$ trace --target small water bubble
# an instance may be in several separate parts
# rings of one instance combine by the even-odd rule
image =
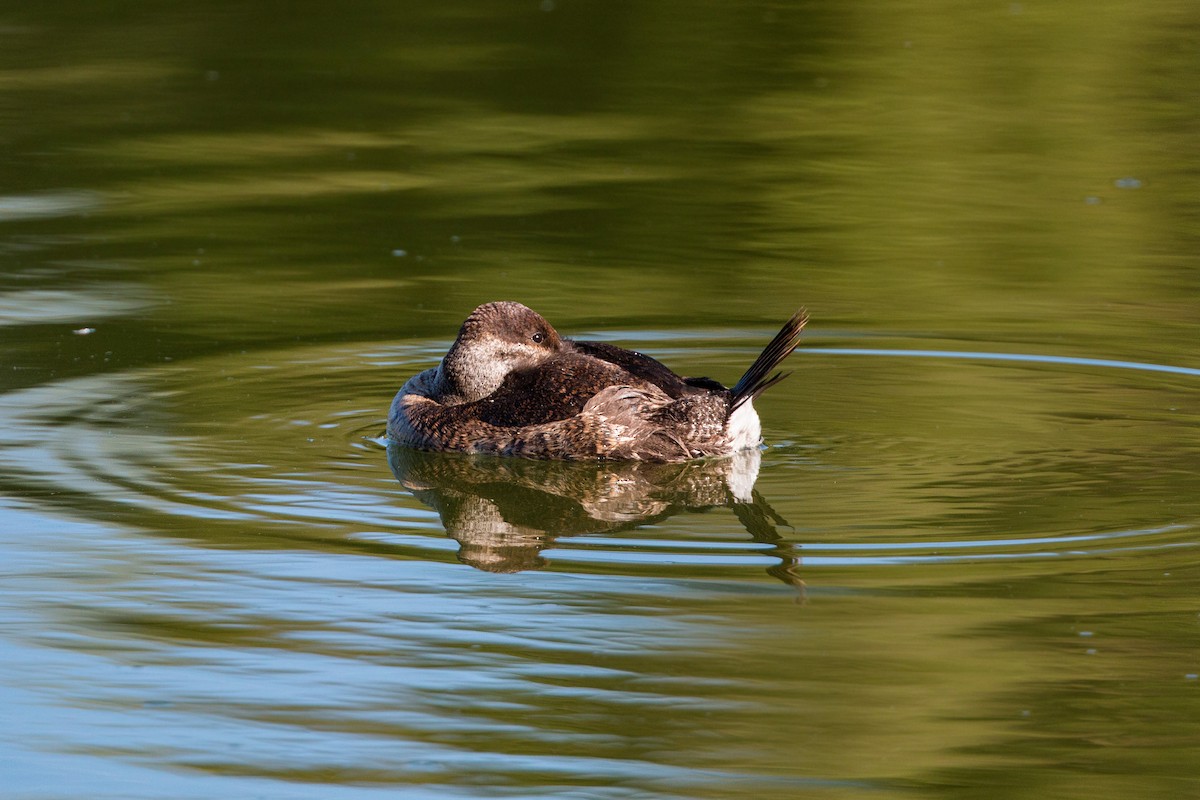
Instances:
[[[1092,195],[1085,197],[1084,202],[1089,205],[1099,205],[1103,202],[1101,198],[1097,196]]]
[[[1136,189],[1141,188],[1143,184],[1141,180],[1134,177],[1123,177],[1114,181],[1114,185],[1118,188],[1123,189]]]
[[[1092,631],[1081,631],[1077,634],[1081,637],[1092,637],[1095,633]]]
[[[76,329],[72,331],[73,334],[83,336],[89,335],[95,332],[97,329],[90,327],[81,327],[83,328]]]
[[[1188,673],[1184,675],[1185,680],[1194,681],[1200,678],[1200,674],[1196,673]]]
[[[407,251],[402,249],[395,249],[390,252],[393,257],[402,258],[408,255]]]
[[[1094,655],[1098,652],[1097,649],[1093,648],[1089,648],[1084,652],[1088,655]]]
[[[456,244],[454,245],[460,244],[461,240],[460,236],[456,235],[451,235],[450,240],[451,244]]]

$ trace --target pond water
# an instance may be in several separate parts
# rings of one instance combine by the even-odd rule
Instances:
[[[467,3],[126,5],[32,4],[0,11],[0,778],[5,798],[413,797],[716,798],[1180,798],[1200,793],[1200,212],[1196,199],[1200,11],[1191,3],[768,3]],[[636,347],[684,373],[732,382],[796,307],[813,317],[788,379],[760,398],[764,450],[686,465],[570,465],[411,453],[382,439],[387,406],[402,381],[439,360],[470,308],[489,299],[522,300],[566,334]]]

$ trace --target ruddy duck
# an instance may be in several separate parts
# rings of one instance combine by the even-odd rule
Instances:
[[[418,449],[557,459],[684,461],[699,457],[724,455],[761,445],[761,425],[752,400],[786,376],[772,371],[795,349],[808,316],[801,310],[792,316],[732,389],[708,378],[682,378],[651,357],[606,343],[564,339],[542,316],[517,302],[494,302],[479,306],[469,315],[441,364],[406,381],[390,406],[387,433],[394,442]]]

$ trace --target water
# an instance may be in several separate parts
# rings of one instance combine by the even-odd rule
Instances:
[[[86,3],[0,10],[0,709],[0,784],[8,798],[204,798],[513,797],[632,798],[1191,797],[1200,787],[1200,397],[1193,15],[1188,3],[1027,5],[601,4],[558,3],[275,7],[211,3],[98,12]],[[681,465],[563,465],[389,452],[381,435],[390,398],[405,378],[438,362],[468,310],[487,299],[523,300],[565,333],[639,348],[683,372],[733,382],[786,316],[803,304],[813,317],[790,377],[758,402],[768,447],[735,460]]]

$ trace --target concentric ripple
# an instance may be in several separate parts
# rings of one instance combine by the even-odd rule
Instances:
[[[1194,546],[1199,490],[1194,395],[1199,369],[1101,359],[926,349],[808,348],[794,357],[798,375],[759,401],[769,446],[763,453],[687,465],[573,465],[388,452],[381,434],[389,398],[403,378],[436,362],[444,341],[395,346],[344,345],[232,356],[54,383],[0,396],[0,465],[4,492],[87,519],[109,520],[222,546],[252,546],[268,534],[275,543],[443,561],[457,559],[487,571],[510,572],[533,568],[614,574],[705,577],[738,580],[764,571],[781,578],[828,568],[1093,558],[1117,551]],[[754,352],[757,335],[635,332],[626,337],[653,345],[644,349],[691,374],[709,374],[729,381]]]

